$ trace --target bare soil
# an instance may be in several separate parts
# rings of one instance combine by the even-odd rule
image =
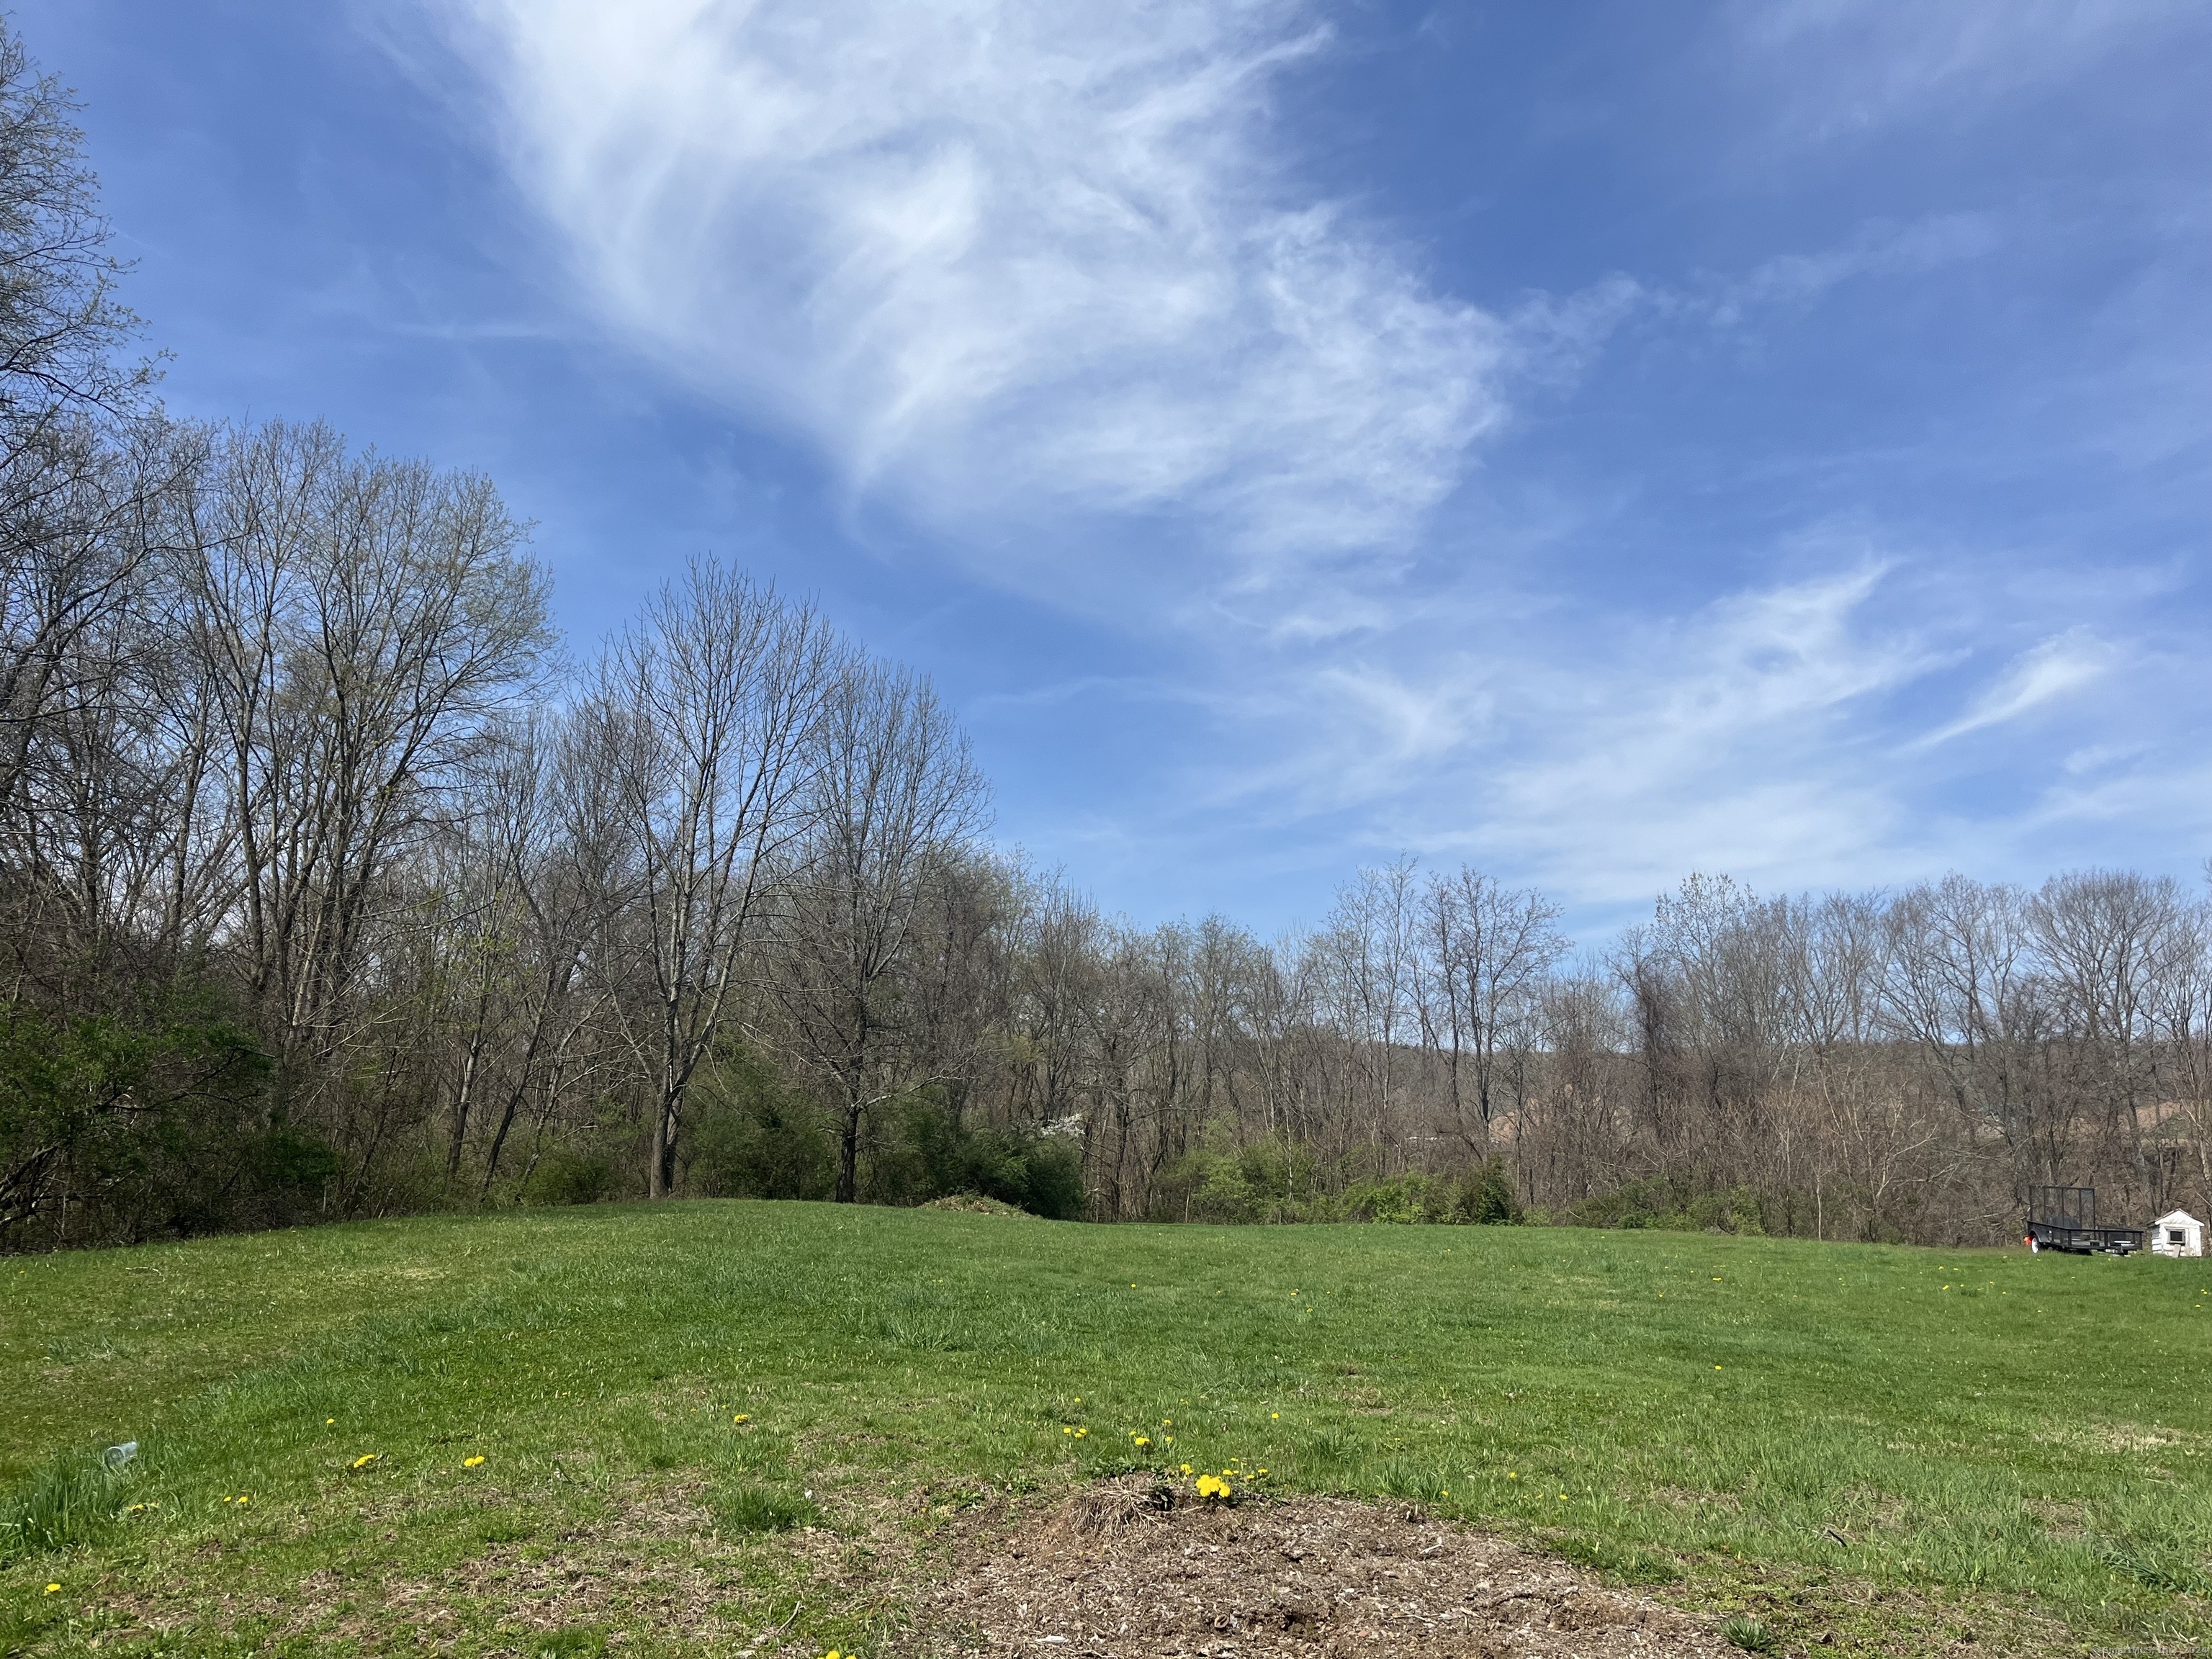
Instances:
[[[1427,1659],[1741,1659],[1710,1622],[1630,1593],[1601,1587],[1568,1565],[1399,1509],[1323,1498],[1225,1506],[1190,1501],[1188,1494],[1139,1479],[1088,1489],[1048,1516],[981,1517],[915,1607],[917,1651],[933,1656],[1016,1654],[1145,1659],[1198,1655],[1217,1659],[1335,1659],[1382,1654],[1419,1654]]]

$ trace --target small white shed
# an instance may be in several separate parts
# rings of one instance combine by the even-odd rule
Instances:
[[[2204,1255],[2204,1223],[2184,1210],[2177,1210],[2158,1218],[2151,1226],[2149,1249],[2154,1254],[2183,1257],[2201,1257]]]

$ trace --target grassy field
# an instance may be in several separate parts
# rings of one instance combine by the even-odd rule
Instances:
[[[756,1638],[874,1655],[896,1644],[900,1603],[870,1570],[994,1491],[1042,1493],[1129,1468],[1237,1472],[1237,1488],[1384,1495],[1522,1538],[1690,1607],[1753,1610],[1795,1651],[1936,1652],[1970,1632],[1985,1652],[2185,1646],[2212,1638],[2205,1577],[2212,1525],[2212,1264],[1822,1245],[1732,1237],[1509,1228],[1103,1228],[943,1212],[708,1202],[430,1218],[0,1263],[0,1522],[52,1500],[97,1448],[138,1440],[112,1520],[65,1548],[14,1549],[0,1565],[0,1652],[492,1651],[543,1653],[747,1651]]]

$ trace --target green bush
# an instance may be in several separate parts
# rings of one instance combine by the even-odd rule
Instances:
[[[1071,1140],[1024,1127],[970,1127],[952,1110],[941,1089],[925,1088],[874,1109],[864,1123],[859,1171],[860,1197],[871,1203],[905,1207],[963,1194],[993,1200],[1046,1218],[1074,1218],[1086,1207],[1080,1147]],[[788,1083],[769,1059],[735,1046],[717,1056],[694,1091],[684,1174],[690,1188],[705,1197],[826,1200],[835,1188],[837,1154],[834,1119],[806,1091]]]
[[[705,1196],[817,1200],[830,1196],[835,1179],[834,1152],[823,1114],[806,1096],[786,1085],[772,1064],[747,1049],[737,1048],[719,1055],[694,1092],[694,1122],[686,1170],[690,1186]]]
[[[866,1191],[872,1201],[914,1205],[954,1194],[972,1194],[994,1199],[1047,1218],[1066,1219],[1080,1218],[1086,1206],[1079,1146],[1072,1140],[1025,1127],[969,1127],[950,1109],[939,1092],[929,1089],[909,1097],[887,1115],[867,1162]]]
[[[1476,1224],[1516,1224],[1522,1221],[1523,1214],[1510,1179],[1500,1159],[1489,1159],[1462,1183],[1455,1203],[1458,1220]]]
[[[1085,1206],[1080,1148],[1074,1141],[1029,1131],[1001,1128],[976,1133],[969,1139],[969,1153],[959,1189],[1012,1204],[1033,1215],[1066,1220],[1081,1217]]]
[[[1158,1186],[1160,1213],[1167,1218],[1235,1223],[1328,1218],[1328,1201],[1322,1191],[1322,1160],[1311,1147],[1270,1137],[1233,1146],[1205,1146],[1188,1152],[1163,1171]]]
[[[1509,1176],[1499,1160],[1492,1159],[1455,1181],[1415,1172],[1389,1181],[1358,1183],[1346,1188],[1341,1200],[1343,1218],[1349,1220],[1421,1224],[1515,1224],[1523,1218]]]
[[[20,1004],[0,1012],[0,1168],[16,1171],[14,1224],[0,1236],[0,1249],[130,1242],[156,1237],[284,1224],[315,1212],[337,1161],[323,1144],[270,1121],[265,1086],[270,1065],[247,1034],[222,1017],[211,1001],[187,986],[88,1015],[64,1016]]]
[[[1595,1227],[1687,1231],[1716,1231],[1756,1237],[1770,1231],[1765,1224],[1767,1200],[1752,1188],[1741,1185],[1723,1188],[1700,1188],[1684,1182],[1660,1176],[1627,1183],[1569,1206],[1563,1218],[1569,1224]]]
[[[524,1190],[527,1202],[546,1205],[585,1205],[605,1201],[616,1196],[621,1183],[620,1173],[611,1158],[588,1149],[557,1146],[539,1160]]]
[[[1310,1147],[1269,1138],[1240,1146],[1212,1143],[1188,1150],[1164,1166],[1154,1183],[1152,1211],[1156,1219],[1218,1223],[1367,1222],[1405,1224],[1516,1224],[1523,1218],[1510,1172],[1494,1158],[1457,1177],[1415,1171],[1385,1179],[1374,1176],[1372,1154],[1362,1149],[1328,1162]]]
[[[1270,1194],[1249,1180],[1235,1154],[1201,1147],[1182,1154],[1161,1169],[1152,1187],[1152,1205],[1155,1218],[1213,1223],[1243,1223],[1284,1218],[1269,1202]]]
[[[1341,1198],[1341,1218],[1349,1221],[1403,1224],[1434,1223],[1452,1219],[1452,1200],[1449,1187],[1437,1177],[1415,1173],[1389,1180],[1358,1182],[1346,1188]]]

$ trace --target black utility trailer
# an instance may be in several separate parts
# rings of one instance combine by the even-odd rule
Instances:
[[[2141,1229],[2097,1226],[2094,1188],[2039,1187],[2031,1189],[2026,1242],[2033,1251],[2052,1249],[2080,1254],[2106,1253],[2125,1256],[2144,1249],[2146,1233]]]

